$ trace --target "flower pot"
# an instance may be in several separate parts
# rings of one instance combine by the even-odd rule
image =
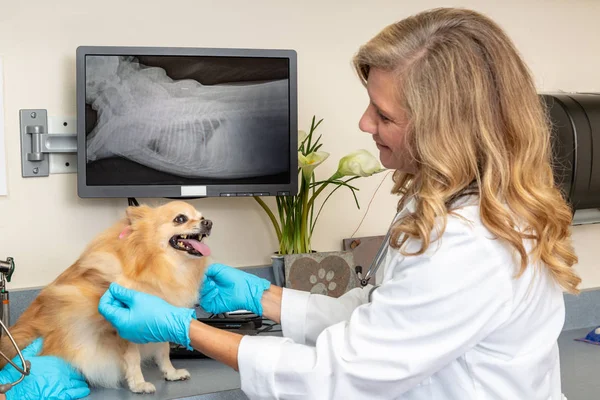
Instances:
[[[334,251],[332,252],[316,252],[301,254],[293,254],[281,256],[272,256],[272,260],[282,258],[276,262],[282,262],[278,266],[278,271],[283,271],[284,275],[283,281],[286,287],[337,298],[352,289],[359,286],[359,283],[354,268],[353,252],[347,251]]]
[[[274,279],[275,285],[280,287],[284,287],[285,283],[285,275],[284,260],[284,256],[276,253],[271,256]]]
[[[280,252],[275,252],[271,257],[272,263],[272,267],[274,278],[274,284],[280,287],[285,287],[286,283],[285,258],[291,255],[282,255],[278,253]],[[317,253],[318,252],[312,249],[311,254]]]

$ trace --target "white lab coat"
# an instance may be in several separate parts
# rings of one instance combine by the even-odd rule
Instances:
[[[388,253],[381,286],[374,291],[370,303],[368,297],[371,286],[354,289],[337,299],[288,289],[283,290],[281,323],[284,337],[244,337],[240,345],[238,359],[242,390],[251,399],[341,399],[479,400],[498,399],[523,400],[561,400],[559,357],[557,339],[564,322],[564,302],[561,290],[544,269],[531,264],[521,278],[514,279],[519,264],[508,245],[493,237],[480,221],[478,203],[471,198],[457,212],[471,222],[449,215],[445,234],[422,255],[405,257],[392,248]],[[407,249],[411,251],[421,247],[412,241]]]

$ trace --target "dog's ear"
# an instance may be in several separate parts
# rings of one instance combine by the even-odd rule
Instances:
[[[132,224],[136,221],[147,216],[148,216],[152,209],[149,206],[145,205],[141,205],[137,206],[131,206],[127,207],[126,212],[127,219],[128,219],[130,224]]]

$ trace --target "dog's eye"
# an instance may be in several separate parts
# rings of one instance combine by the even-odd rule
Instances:
[[[186,215],[180,214],[174,220],[174,222],[178,224],[182,224],[188,221],[188,219]]]

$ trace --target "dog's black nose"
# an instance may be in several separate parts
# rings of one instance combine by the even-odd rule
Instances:
[[[213,224],[211,220],[206,219],[202,219],[204,220],[201,220],[201,224],[204,229],[209,230],[211,229]]]

